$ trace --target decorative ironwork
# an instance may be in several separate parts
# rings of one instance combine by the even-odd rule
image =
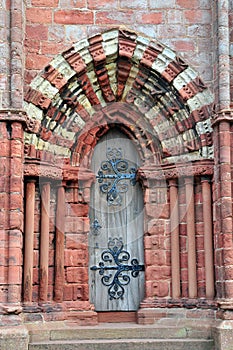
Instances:
[[[108,286],[108,293],[110,300],[115,299],[123,299],[125,291],[124,287],[130,283],[130,276],[124,272],[131,272],[131,276],[135,278],[138,277],[140,271],[144,271],[144,265],[140,265],[137,259],[131,259],[131,265],[125,264],[130,260],[130,256],[129,252],[123,249],[124,246],[122,240],[117,238],[111,239],[110,237],[108,244],[108,249],[102,252],[101,257],[103,261],[100,262],[98,266],[92,266],[91,269],[93,271],[99,271],[100,276],[102,276],[101,281],[104,286]],[[105,273],[110,271],[117,271],[113,276],[112,272],[105,276]],[[116,265],[112,265],[113,261]],[[106,266],[105,263],[110,263]]]
[[[128,162],[124,159],[122,159],[122,150],[119,148],[108,148],[106,156],[107,156],[107,160],[106,160],[101,163],[101,168],[98,172],[97,178],[99,183],[101,183],[100,188],[101,192],[107,194],[107,204],[112,205],[118,206],[122,204],[122,195],[120,194],[127,192],[129,187],[127,181],[128,179],[130,183],[133,187],[136,183],[136,169],[134,166],[130,167]]]
[[[100,230],[102,227],[99,222],[98,219],[94,219],[94,220],[91,225],[90,228],[91,226],[91,231],[93,235],[99,235],[100,231]]]

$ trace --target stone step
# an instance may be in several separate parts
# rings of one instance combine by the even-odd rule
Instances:
[[[190,320],[179,320],[165,320],[155,325],[141,325],[129,323],[121,324],[99,324],[95,326],[78,326],[77,324],[64,322],[41,324],[32,324],[28,325],[29,337],[29,346],[28,350],[106,350],[155,350],[159,349],[168,350],[188,350],[192,349],[199,350],[214,350],[214,342],[212,338],[211,326],[204,321]]]
[[[194,349],[197,350],[214,350],[214,344],[213,340],[208,339],[114,339],[102,340],[98,339],[94,340],[79,340],[55,341],[32,343],[29,344],[29,350],[96,350],[143,350],[187,350]]]
[[[91,327],[85,326],[79,326],[65,323],[57,324],[32,325],[28,326],[29,334],[31,343],[41,342],[42,341],[46,342],[55,341],[91,340],[126,339],[205,339],[212,339],[211,328],[203,324],[199,324],[196,322],[189,323],[187,322],[181,325],[162,324],[142,326],[135,324],[124,324],[124,326],[117,324],[103,324]]]

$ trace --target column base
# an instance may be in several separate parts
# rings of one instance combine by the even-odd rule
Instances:
[[[65,302],[61,303],[48,302],[44,303],[23,303],[23,319],[24,323],[41,322],[66,321],[71,323],[75,323],[77,325],[83,326],[87,325],[92,326],[98,324],[98,317],[97,312],[95,312],[91,304],[88,303],[88,308],[81,310],[76,307],[75,303],[68,306]]]

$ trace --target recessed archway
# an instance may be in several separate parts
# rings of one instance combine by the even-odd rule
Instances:
[[[35,78],[26,90],[25,97],[25,106],[29,119],[27,132],[25,132],[25,151],[27,157],[48,159],[54,154],[70,159],[74,158],[73,152],[80,148],[79,143],[83,141],[83,129],[87,130],[88,125],[98,126],[99,120],[99,111],[112,105],[116,106],[112,108],[130,109],[137,114],[141,115],[140,121],[124,121],[134,126],[146,123],[150,132],[160,146],[160,154],[162,163],[172,163],[212,158],[212,130],[210,121],[213,99],[212,95],[195,70],[173,51],[159,42],[142,36],[126,29],[113,29],[103,33],[80,41],[73,45],[70,49],[55,57],[39,76]]]
[[[25,175],[33,177],[55,178],[63,181],[57,195],[56,227],[53,233],[56,237],[55,264],[54,297],[55,301],[64,302],[63,283],[66,275],[66,284],[80,284],[80,299],[85,302],[86,311],[90,308],[87,290],[88,263],[86,258],[88,250],[87,234],[91,228],[88,215],[91,185],[96,176],[90,170],[91,159],[96,145],[103,135],[107,134],[110,129],[116,127],[133,142],[139,154],[141,161],[136,178],[141,182],[144,196],[144,230],[143,234],[145,250],[145,294],[144,307],[149,307],[152,298],[191,298],[204,297],[213,298],[213,261],[211,257],[211,269],[203,263],[200,268],[201,274],[196,271],[196,262],[203,253],[196,245],[195,229],[197,210],[202,210],[194,194],[208,192],[208,209],[211,205],[210,186],[209,179],[213,172],[211,160],[213,156],[211,117],[213,98],[211,93],[196,72],[173,51],[159,42],[125,29],[114,29],[76,43],[70,49],[55,57],[39,76],[35,78],[26,90],[25,97],[25,107],[28,117],[27,128],[25,132]],[[66,249],[64,239],[66,214],[82,237],[82,242],[71,244],[72,250],[81,245],[84,252],[84,258],[76,261],[75,268],[72,261],[65,262],[60,258]],[[197,240],[212,235],[210,218],[208,225],[201,224],[204,228]],[[212,251],[212,238],[205,242],[205,258]],[[49,209],[50,184],[45,184],[46,204]],[[189,263],[183,268],[184,276],[180,276],[180,261],[186,261],[188,256]],[[68,236],[74,239],[74,227],[68,226]],[[73,273],[73,268],[81,270],[80,280]],[[182,223],[180,227],[179,209],[183,210]],[[39,281],[42,291],[47,282]],[[84,221],[88,222],[85,229],[82,225]],[[48,236],[48,226],[43,234]],[[43,266],[48,265],[47,256]],[[35,194],[35,183],[31,184]],[[179,202],[179,195],[184,202]],[[185,232],[179,228],[185,227]],[[209,177],[203,178],[203,174]]]

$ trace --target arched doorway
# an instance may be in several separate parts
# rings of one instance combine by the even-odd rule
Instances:
[[[136,178],[137,174],[137,169],[140,165],[139,155],[133,143],[121,132],[116,129],[112,129],[100,139],[95,148],[92,160],[92,169],[96,176],[96,181],[91,190],[90,211],[89,258],[89,280],[90,298],[97,311],[136,311],[144,296],[144,257],[143,200],[142,189]]]
[[[54,300],[71,309],[89,311],[96,302],[97,291],[90,286],[93,280],[101,291],[98,298],[104,293],[108,302],[107,306],[100,303],[96,308],[102,310],[135,309],[162,306],[181,300],[179,305],[186,305],[185,298],[195,299],[197,304],[200,297],[213,299],[214,293],[212,231],[212,218],[207,219],[205,214],[211,207],[211,179],[213,172],[213,154],[212,131],[210,118],[213,99],[211,94],[197,73],[172,51],[157,41],[141,37],[134,32],[115,29],[78,43],[58,57],[32,82],[25,95],[25,108],[28,114],[28,122],[25,134],[25,176],[31,180],[43,178],[48,189],[54,179],[59,182],[56,204],[59,204],[56,214],[56,229],[53,229],[51,242],[57,245],[50,250],[46,239],[46,275],[54,269],[55,278],[50,280],[50,301]],[[110,145],[111,153],[114,148],[119,157],[128,160],[139,167],[137,174],[143,186],[144,218],[137,227],[143,222],[143,245],[136,249],[128,244],[128,230],[123,238],[115,229],[117,220],[127,227],[114,203],[119,200],[115,189],[109,194],[109,187],[100,187],[108,177],[98,175],[104,161],[108,160],[108,142],[115,139],[109,131],[115,124],[125,133],[124,143]],[[118,251],[119,247],[129,253],[141,266],[145,265],[145,294],[139,282],[144,277],[143,266],[137,277],[131,276],[132,270],[128,271],[125,278],[124,296],[133,294],[130,290],[131,283],[135,283],[138,290],[136,300],[131,306],[129,302],[110,306],[108,291],[121,294],[122,288],[104,285],[101,280],[106,270],[101,270],[105,251],[110,255],[110,249]],[[32,258],[27,267],[30,295],[27,300],[38,302],[37,291],[48,287],[47,279],[43,281],[39,275],[36,286],[32,278]],[[133,140],[140,157],[140,162],[126,153],[117,152],[127,140]],[[121,188],[122,202],[137,187],[130,185]],[[106,232],[103,242],[99,241],[98,228]],[[88,260],[89,245],[93,247],[89,254],[95,256],[94,250],[99,252],[92,261]],[[24,238],[33,242],[32,233],[29,229]],[[32,256],[34,249],[32,244],[26,254]],[[55,257],[55,263],[47,258],[52,252]],[[49,208],[51,200],[47,195],[46,203]],[[97,151],[101,144],[105,144],[103,150]],[[92,180],[96,182],[90,194]],[[34,194],[35,185],[32,181],[31,185]],[[105,222],[110,222],[111,232]],[[48,226],[43,233],[48,236]],[[88,233],[93,240],[88,242]],[[105,205],[104,214],[99,215]],[[41,237],[39,228],[36,236]],[[210,255],[211,264],[207,263]],[[35,291],[32,299],[33,286]],[[36,215],[41,218],[39,211]]]

